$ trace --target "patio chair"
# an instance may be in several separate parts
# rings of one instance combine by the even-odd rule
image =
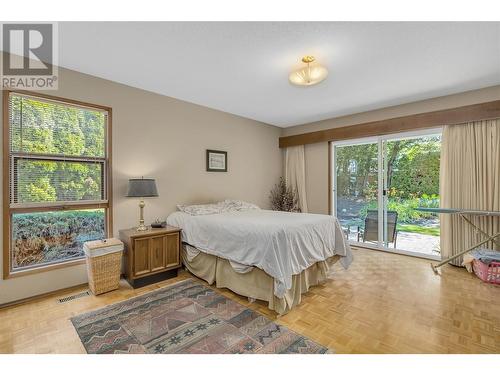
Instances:
[[[378,241],[378,210],[368,210],[366,215],[364,229],[358,226],[357,229],[357,240],[359,243],[362,236],[363,242],[369,241],[368,242]],[[397,234],[397,223],[398,215],[396,211],[387,211],[387,230],[388,242],[394,244],[394,248],[396,248]]]

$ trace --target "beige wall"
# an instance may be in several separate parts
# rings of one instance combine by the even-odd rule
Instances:
[[[282,162],[278,142],[281,129],[276,127],[145,91],[69,70],[60,69],[59,90],[47,92],[49,94],[113,107],[113,156],[114,231],[116,236],[118,230],[136,225],[138,218],[138,200],[124,197],[128,178],[144,176],[156,178],[160,197],[146,200],[145,217],[147,223],[157,217],[164,218],[173,211],[178,203],[204,202],[230,198],[246,200],[267,208],[269,191],[281,175]],[[42,293],[86,282],[85,266],[75,266],[58,270],[6,280],[0,280],[0,304]],[[205,149],[224,150],[228,152],[228,173],[209,173],[205,171]]]
[[[500,100],[500,85],[486,88],[407,104],[351,115],[283,129],[282,136],[294,135],[308,132],[369,122],[426,112],[434,111],[495,100]],[[305,145],[306,173],[306,184],[308,207],[310,212],[328,214],[328,142]]]

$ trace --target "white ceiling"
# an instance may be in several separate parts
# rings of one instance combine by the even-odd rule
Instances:
[[[59,24],[59,63],[64,67],[282,127],[290,126],[363,111],[500,84],[500,22],[488,23],[456,22],[452,23],[328,22],[276,22],[270,23],[174,22],[79,23],[65,22]],[[311,54],[329,69],[329,77],[321,84],[311,87],[293,87],[287,80],[289,72],[299,64],[300,56]]]

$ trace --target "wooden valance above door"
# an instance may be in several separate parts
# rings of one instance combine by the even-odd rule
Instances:
[[[460,124],[466,122],[500,118],[500,100],[442,110],[412,115],[384,120],[328,129],[295,135],[282,137],[279,138],[279,147],[281,148],[300,145],[366,137],[382,135],[428,128],[432,128],[447,125]]]

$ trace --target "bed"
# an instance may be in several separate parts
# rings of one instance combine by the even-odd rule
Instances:
[[[284,314],[301,302],[301,297],[309,288],[326,280],[331,266],[338,261],[347,269],[352,260],[352,253],[337,219],[328,215],[293,213],[263,210],[254,205],[239,201],[224,201],[213,205],[178,206],[179,210],[169,215],[167,219],[168,224],[182,229],[183,248],[181,253],[184,264],[191,273],[220,288],[227,288],[243,296],[268,302],[269,308],[280,314]]]

